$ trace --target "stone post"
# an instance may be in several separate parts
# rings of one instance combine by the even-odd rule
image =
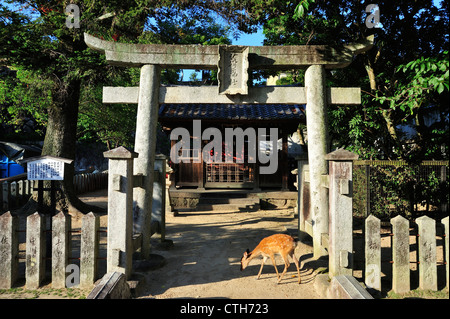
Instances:
[[[2,206],[4,211],[9,210],[9,208],[11,204],[11,187],[9,182],[6,181],[1,184],[2,199]]]
[[[8,211],[0,216],[0,289],[11,289],[18,277],[18,260],[19,246],[17,229],[18,231],[18,220],[17,216],[13,215]]]
[[[329,190],[329,245],[328,249],[329,255],[329,276],[332,277],[339,275],[352,275],[353,269],[353,241],[352,204],[353,200],[352,179],[352,174],[353,160],[359,158],[355,153],[340,149],[326,155],[325,159],[329,161],[329,178],[328,182]]]
[[[18,198],[18,190],[17,183],[16,181],[12,181],[10,185],[11,198],[10,209],[15,208],[17,207],[19,203]]]
[[[104,153],[104,157],[109,159],[108,178],[108,228],[107,251],[107,272],[123,272],[128,279],[131,275],[132,269],[133,241],[132,243],[133,221],[132,211],[133,207],[133,159],[139,155],[130,151],[123,147],[119,147]]]
[[[156,141],[156,129],[158,120],[159,102],[160,74],[160,67],[156,65],[144,65],[141,69],[139,89],[139,93],[136,132],[135,145],[135,151],[139,154],[134,163],[134,175],[143,174],[143,182],[141,186],[135,188],[133,197],[135,206],[134,208],[135,232],[142,233],[142,246],[141,251],[143,259],[148,259],[150,252],[151,222],[151,217],[153,186],[153,176]]]
[[[445,241],[444,248],[445,246],[445,251],[446,271],[446,282],[447,292],[449,289],[449,242],[449,216],[446,217],[441,220],[441,221],[444,227]]]
[[[98,233],[100,220],[98,216],[91,212],[82,217],[81,236],[80,263],[80,288],[91,288],[97,279],[98,263],[97,259],[99,250],[99,235]]]
[[[393,260],[392,269],[392,290],[396,293],[404,293],[410,291],[410,281],[409,248],[409,221],[401,216],[399,215],[391,219],[393,235],[392,240],[392,256]]]
[[[418,248],[419,288],[423,290],[430,290],[437,291],[437,276],[436,253],[436,225],[435,220],[427,216],[423,216],[415,220],[418,226]]]
[[[44,232],[45,224],[45,216],[37,212],[27,217],[26,232],[26,289],[37,289],[45,276],[45,270],[46,244],[45,246],[46,237]]]
[[[365,221],[365,283],[368,288],[381,292],[381,243],[380,224],[380,220],[371,214]]]
[[[327,174],[328,170],[327,163],[324,156],[328,153],[327,111],[327,101],[325,83],[325,70],[323,65],[312,65],[307,68],[305,75],[306,101],[307,99],[306,110],[307,114],[306,119],[308,130],[308,154],[310,178],[310,191],[313,233],[314,259],[327,254],[321,243],[322,234],[328,233],[328,189],[321,187],[321,176]]]
[[[172,178],[173,170],[167,163],[167,159],[166,161],[166,175],[168,175],[166,179],[166,214],[169,213],[171,213],[173,211],[173,207],[171,203],[170,194],[170,189],[172,185],[173,180]]]
[[[21,180],[17,181],[17,188],[18,204],[20,205],[24,202],[25,198],[24,180]]]
[[[52,288],[58,289],[66,287],[66,268],[69,263],[69,258],[71,253],[70,244],[71,216],[62,212],[52,217],[52,271],[51,269],[52,277]]]
[[[305,222],[306,221],[311,219],[310,212],[310,192],[309,181],[310,180],[306,181],[306,175],[309,170],[308,162],[307,158],[298,158],[298,173],[297,177],[298,183],[297,187],[298,189],[298,202],[297,206],[299,234],[299,238],[302,239],[305,237],[307,232]]]
[[[159,224],[158,231],[161,236],[161,242],[165,241],[165,222],[166,200],[166,187],[165,183],[166,167],[166,156],[162,154],[158,154],[155,158],[154,169],[154,174],[159,176],[154,179],[153,188],[153,192],[152,211],[151,215],[152,223],[156,222]]]

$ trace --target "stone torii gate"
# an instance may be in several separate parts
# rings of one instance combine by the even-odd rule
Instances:
[[[314,257],[318,258],[325,253],[321,245],[321,233],[328,233],[328,190],[321,187],[321,175],[328,174],[328,166],[325,156],[328,152],[328,142],[326,110],[328,104],[361,104],[360,88],[325,88],[325,70],[343,68],[351,63],[355,55],[369,50],[373,44],[373,36],[360,43],[349,44],[336,47],[325,45],[284,46],[170,45],[148,44],[127,44],[102,40],[85,33],[84,40],[89,47],[105,54],[107,62],[112,65],[141,68],[139,87],[103,87],[103,103],[131,103],[138,104],[135,145],[135,151],[139,155],[134,160],[134,175],[143,174],[143,184],[133,190],[133,197],[138,215],[137,228],[142,234],[142,256],[148,258],[150,251],[150,232],[153,183],[153,167],[154,163],[159,103],[251,103],[306,104],[307,114],[306,119],[308,130],[308,154],[310,177],[311,203],[314,250]],[[271,69],[281,70],[306,68],[305,87],[248,87],[248,71],[252,69]],[[184,86],[160,86],[160,72],[162,68],[189,69],[218,69],[219,86],[190,87]]]

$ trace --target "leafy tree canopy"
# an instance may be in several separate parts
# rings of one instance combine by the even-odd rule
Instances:
[[[357,57],[349,67],[329,72],[327,79],[327,86],[354,86],[361,87],[363,92],[363,102],[360,107],[348,106],[329,106],[329,112],[331,135],[335,147],[346,147],[360,154],[361,158],[382,158],[414,160],[448,158],[448,101],[449,94],[448,83],[448,2],[441,1],[438,7],[430,0],[408,1],[378,1],[380,28],[368,28],[365,22],[368,15],[366,8],[372,1],[340,0],[301,0],[295,5],[288,1],[271,1],[279,6],[276,13],[268,13],[259,20],[264,25],[265,45],[337,44],[355,42],[374,33],[375,41],[373,49]],[[291,83],[303,83],[304,70],[291,70]],[[429,114],[435,115],[436,121],[431,128],[424,124]],[[416,133],[414,137],[407,136],[401,127],[410,126]],[[433,146],[428,142],[433,140]]]

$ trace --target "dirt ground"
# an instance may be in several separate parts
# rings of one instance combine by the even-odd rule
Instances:
[[[295,256],[301,260],[301,274],[302,282],[299,286],[296,268],[293,262],[279,285],[277,283],[275,270],[269,260],[265,265],[260,280],[255,280],[260,266],[260,260],[253,260],[245,271],[240,271],[240,259],[244,251],[248,248],[252,250],[262,238],[277,233],[286,233],[293,218],[292,210],[275,210],[277,211],[241,212],[217,212],[183,213],[175,217],[171,214],[166,217],[167,229],[166,238],[173,241],[174,245],[170,250],[160,250],[154,241],[153,253],[163,256],[167,262],[165,266],[159,269],[145,273],[146,279],[146,286],[140,298],[252,298],[288,299],[320,298],[314,288],[314,278],[315,274],[311,258],[312,246],[300,243],[295,252]],[[281,257],[277,257],[278,271],[281,273],[284,267]]]

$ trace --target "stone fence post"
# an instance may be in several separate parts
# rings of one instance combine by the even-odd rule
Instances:
[[[449,279],[450,275],[449,270],[449,216],[446,217],[441,220],[441,221],[444,227],[445,241],[444,245],[445,249],[446,270],[446,275],[447,273],[446,280],[446,287],[448,292],[449,290]]]
[[[71,254],[71,236],[70,232],[71,228],[71,215],[61,212],[52,217],[52,272],[52,287],[57,289],[66,287],[66,268],[69,263],[69,259]]]
[[[365,220],[365,265],[365,283],[368,289],[374,290],[381,293],[381,232],[380,234],[381,226],[381,221],[372,214]]]
[[[329,161],[329,176],[328,180],[329,194],[329,239],[328,243],[329,261],[329,269],[330,277],[341,275],[352,275],[353,267],[353,242],[352,209],[353,193],[352,174],[353,160],[357,159],[358,155],[343,149],[339,149],[326,155],[325,159]],[[326,185],[326,178],[324,182]]]
[[[162,154],[155,155],[154,170],[153,195],[152,206],[151,220],[152,226],[152,234],[153,232],[153,225],[157,223],[156,232],[160,234],[162,243],[165,239],[165,223],[166,201],[166,160],[166,156]]]
[[[307,157],[297,157],[298,163],[297,181],[298,195],[298,202],[297,206],[299,234],[299,238],[302,239],[306,236],[306,232],[312,237],[312,227],[308,227],[311,222],[311,214],[310,210],[311,204],[310,195],[309,172],[309,168],[308,161]],[[305,222],[309,221],[309,223]]]
[[[393,234],[392,239],[392,254],[393,264],[392,273],[393,277],[392,282],[392,290],[396,293],[402,293],[410,291],[410,286],[409,243],[409,221],[405,218],[399,215],[391,219],[392,230]]]
[[[26,289],[35,289],[39,288],[40,284],[43,280],[45,276],[46,252],[46,238],[44,230],[45,230],[45,215],[42,215],[37,212],[27,217],[26,230],[26,263]]]
[[[438,290],[437,269],[436,260],[437,262],[436,251],[436,224],[435,220],[427,216],[423,216],[416,219],[416,223],[418,226],[418,257],[419,265],[418,263],[419,273],[419,288],[423,290],[429,290],[436,291]]]
[[[82,288],[91,287],[97,279],[98,269],[98,262],[97,260],[99,252],[99,236],[98,232],[100,224],[99,216],[91,212],[83,216],[81,230],[81,242],[80,265],[80,285]]]
[[[19,250],[18,233],[17,233],[19,222],[18,217],[12,214],[8,211],[0,216],[0,289],[8,289],[12,288],[18,276],[18,256]]]
[[[117,271],[125,274],[126,278],[129,278],[132,272],[133,241],[132,242],[133,224],[133,161],[138,155],[137,153],[130,151],[123,147],[119,147],[104,153],[104,157],[109,159],[108,178],[108,228],[107,251],[107,273]]]

